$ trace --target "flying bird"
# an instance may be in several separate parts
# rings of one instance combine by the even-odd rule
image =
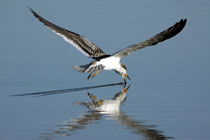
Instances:
[[[125,83],[126,83],[126,76],[130,81],[130,78],[127,73],[127,69],[125,65],[120,62],[121,59],[126,56],[138,50],[146,47],[155,45],[158,43],[168,39],[171,38],[179,33],[184,27],[187,21],[187,19],[182,19],[167,29],[159,33],[144,41],[127,47],[115,53],[111,54],[111,55],[106,53],[101,49],[85,37],[56,25],[45,19],[38,14],[32,9],[29,6],[29,9],[34,16],[39,19],[40,23],[41,22],[58,35],[62,37],[62,38],[73,46],[86,56],[87,56],[93,59],[93,61],[88,64],[84,65],[77,65],[73,67],[75,71],[86,73],[90,73],[87,79],[91,78],[91,79],[97,75],[101,70],[114,70],[117,74],[121,75]]]

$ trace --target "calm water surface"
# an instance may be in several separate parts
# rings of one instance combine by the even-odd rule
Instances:
[[[2,0],[0,4],[0,39],[0,123],[0,139],[8,140],[19,139],[23,140],[56,139],[62,140],[69,139],[79,140],[86,139],[119,139],[123,140],[130,139],[168,139],[187,140],[208,139],[210,135],[210,52],[210,47],[208,42],[210,34],[210,3],[208,0],[160,1],[150,2],[145,0],[124,2],[117,0],[99,1],[95,0],[85,1],[39,1],[24,0],[20,1]],[[86,80],[88,75],[79,73],[73,70],[72,66],[76,64],[85,64],[91,61],[84,56],[61,38],[50,31],[31,15],[27,7],[31,7],[41,15],[56,24],[83,35],[99,46],[107,53],[113,53],[132,44],[142,41],[167,28],[182,18],[188,18],[187,24],[182,32],[175,37],[158,45],[138,51],[122,60],[128,69],[128,73],[132,80],[125,87],[121,84],[115,84],[122,81],[121,77],[110,71],[102,71],[92,80]],[[102,105],[100,109],[98,104]],[[94,99],[95,95],[98,100]]]

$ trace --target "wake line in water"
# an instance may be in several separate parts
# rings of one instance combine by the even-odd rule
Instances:
[[[125,83],[120,82],[122,83],[114,83],[102,85],[91,86],[85,87],[74,88],[66,89],[57,90],[47,91],[39,92],[27,93],[21,94],[11,95],[14,96],[44,96],[57,94],[64,93],[73,92],[85,90],[99,88],[113,86],[122,85]]]

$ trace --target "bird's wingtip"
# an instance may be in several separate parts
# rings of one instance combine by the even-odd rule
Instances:
[[[187,22],[187,18],[183,18],[185,19],[182,19],[183,24],[183,28],[185,26]]]
[[[29,11],[33,14],[35,15],[36,13],[29,5],[28,7]]]
[[[181,23],[182,21],[185,25],[187,21],[187,18],[184,18],[180,20]]]
[[[30,12],[33,12],[33,9],[29,6],[27,6]]]

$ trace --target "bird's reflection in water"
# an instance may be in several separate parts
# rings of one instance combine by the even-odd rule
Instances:
[[[42,134],[42,138],[45,139],[53,139],[57,135],[67,136],[71,136],[74,132],[82,129],[86,129],[88,125],[96,123],[98,121],[104,116],[108,117],[119,122],[124,128],[128,129],[133,132],[131,133],[140,136],[140,138],[144,137],[144,139],[153,140],[164,140],[173,138],[164,136],[162,132],[156,129],[154,125],[147,125],[143,122],[132,119],[132,117],[121,111],[120,112],[120,107],[125,100],[126,102],[126,95],[128,90],[130,86],[126,87],[128,88],[124,87],[119,93],[116,93],[114,97],[112,99],[106,100],[100,100],[94,95],[90,93],[88,93],[88,97],[89,96],[91,101],[89,102],[80,102],[76,101],[75,104],[86,106],[89,110],[80,116],[76,118],[65,121],[63,125],[58,126],[58,130],[49,131],[51,132]]]
[[[115,116],[119,113],[121,104],[126,100],[126,94],[130,86],[130,84],[127,88],[123,88],[119,93],[115,94],[115,95],[112,99],[108,100],[98,100],[93,94],[89,93],[88,94],[89,98],[90,96],[91,102],[74,102],[78,104],[87,106],[90,110],[90,111],[94,111],[99,113],[102,114],[106,114],[111,115],[113,114]]]

